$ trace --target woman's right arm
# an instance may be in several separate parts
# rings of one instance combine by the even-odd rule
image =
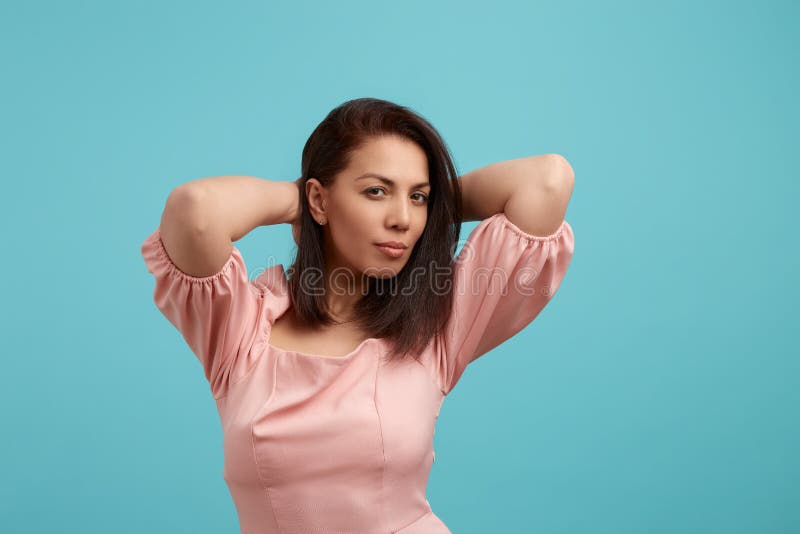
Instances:
[[[159,228],[164,247],[173,263],[184,273],[198,277],[208,276],[219,272],[231,255],[233,242],[237,241],[257,227],[283,223],[293,223],[299,212],[299,191],[297,182],[273,181],[249,176],[228,175],[198,179],[181,185],[170,193],[163,212]]]

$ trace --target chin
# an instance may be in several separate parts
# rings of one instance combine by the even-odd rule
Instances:
[[[395,277],[397,274],[397,272],[389,273],[384,273],[386,272],[376,275],[371,275],[370,278],[381,279],[389,279]]]
[[[403,267],[394,265],[390,266],[384,265],[372,265],[367,267],[361,272],[366,276],[370,278],[383,279],[388,279],[396,276]]]

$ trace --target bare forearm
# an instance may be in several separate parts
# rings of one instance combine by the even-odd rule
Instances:
[[[202,178],[183,184],[178,188],[190,190],[194,199],[191,214],[187,214],[198,229],[214,228],[216,232],[229,236],[232,242],[239,240],[257,227],[283,223],[291,223],[297,213],[299,201],[297,183],[289,181],[274,181],[250,176],[236,175],[226,175],[214,177]]]
[[[463,210],[463,221],[479,221],[503,211],[513,194],[523,189],[535,189],[540,186],[543,191],[557,174],[557,168],[560,156],[552,154],[546,154],[497,162],[471,171],[459,177],[462,190]]]

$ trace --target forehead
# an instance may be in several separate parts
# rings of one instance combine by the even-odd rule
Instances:
[[[381,176],[401,186],[413,186],[422,183],[428,184],[429,179],[427,155],[416,143],[397,136],[383,136],[369,139],[351,155],[351,159],[345,174],[353,182],[365,174],[377,175],[371,179],[378,179],[377,176]],[[370,178],[361,178],[358,182],[366,181]]]

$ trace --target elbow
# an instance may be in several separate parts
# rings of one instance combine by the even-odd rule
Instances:
[[[169,205],[170,201],[174,205],[184,205],[191,202],[195,203],[201,199],[204,193],[203,188],[200,184],[195,181],[182,184],[174,188],[170,193],[167,201]]]
[[[563,156],[559,154],[551,154],[550,157],[553,164],[553,173],[556,177],[558,179],[565,181],[574,181],[574,171],[568,160]]]
[[[204,215],[204,191],[195,184],[187,183],[179,186],[172,190],[167,199],[162,216],[162,225],[177,225],[193,227],[198,230],[202,229],[203,222],[208,219]]]
[[[551,179],[548,183],[548,187],[550,191],[570,196],[574,187],[574,171],[568,160],[563,156],[559,154],[549,154],[552,165],[552,169],[549,175]]]

